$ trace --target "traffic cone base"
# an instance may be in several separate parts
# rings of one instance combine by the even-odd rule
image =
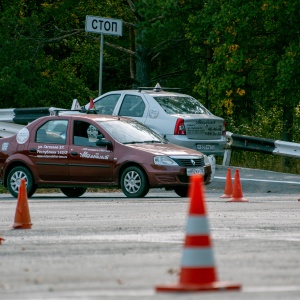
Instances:
[[[13,228],[16,229],[30,229],[32,228],[32,224],[31,223],[29,224],[18,223],[14,223]]]
[[[231,198],[226,202],[250,202],[245,198]]]
[[[189,214],[186,226],[186,234],[182,259],[179,283],[168,285],[160,285],[156,286],[156,292],[186,292],[209,291],[240,290],[241,286],[240,284],[225,282],[219,282],[216,269],[212,247],[212,242],[210,236],[210,230],[208,221],[206,215],[206,204],[204,194],[203,175],[193,175],[191,179],[192,181],[190,187],[189,196],[191,199],[189,209]]]
[[[233,189],[231,198],[226,202],[248,202],[248,200],[247,199],[243,197],[242,187],[240,181],[239,171],[238,168],[235,172],[235,175]]]
[[[223,194],[223,195],[219,197],[221,198],[231,198],[232,196],[232,194]]]
[[[156,286],[156,291],[159,292],[182,292],[213,291],[236,290],[240,290],[241,289],[241,285],[236,283],[224,282],[210,282],[212,283],[204,284],[180,284],[182,283],[172,285],[168,285]]]
[[[225,187],[224,189],[224,193],[221,197],[220,195],[220,198],[231,198],[232,196],[233,188],[232,181],[231,172],[230,168],[228,168],[226,178]]]
[[[31,229],[32,224],[31,221],[29,210],[27,194],[25,179],[21,179],[21,183],[19,189],[18,200],[15,215],[15,219],[13,227],[15,229]]]

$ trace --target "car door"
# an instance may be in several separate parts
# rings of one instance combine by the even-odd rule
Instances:
[[[98,114],[103,114],[112,115],[116,105],[119,99],[121,94],[119,93],[112,93],[114,94],[109,94],[102,97],[96,100],[95,99],[94,105],[95,103],[95,108]]]
[[[36,129],[34,139],[29,141],[28,150],[28,157],[33,163],[41,180],[45,182],[69,181],[68,154],[67,134],[68,124],[68,120],[61,119],[57,120],[50,120],[44,123]]]
[[[142,94],[140,95],[130,94],[126,93],[123,98],[121,102],[120,108],[118,114],[119,116],[123,116],[132,118],[137,120],[142,123],[144,123],[146,118],[147,110],[148,112],[148,104],[146,100],[144,98]]]
[[[69,168],[71,180],[77,182],[111,182],[113,178],[113,151],[101,146],[96,146],[97,136],[101,134],[101,133],[97,127],[89,122],[78,120],[73,120],[73,131],[72,136],[73,136],[70,147],[69,158]]]

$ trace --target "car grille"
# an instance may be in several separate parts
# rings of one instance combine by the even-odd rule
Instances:
[[[205,166],[204,157],[196,158],[179,158],[171,157],[179,166],[188,167],[201,167]]]

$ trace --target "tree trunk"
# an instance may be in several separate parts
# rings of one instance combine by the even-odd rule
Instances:
[[[207,74],[208,67],[211,62],[213,54],[213,52],[211,48],[208,48],[206,51],[206,72]],[[209,86],[207,86],[206,91],[206,98],[205,105],[208,110],[211,110],[211,106],[210,91]]]
[[[151,85],[150,74],[150,69],[151,71],[150,64],[150,59],[148,50],[140,45],[136,45],[136,74],[135,79],[138,85],[141,86],[149,86]]]
[[[292,132],[293,134],[292,128],[293,130],[293,107],[286,105],[285,105],[283,109],[283,114],[282,133],[282,141],[292,141],[293,136]]]
[[[282,132],[282,141],[287,141],[291,142],[293,137],[293,109],[294,108],[289,105],[285,104],[283,109],[283,113]],[[282,171],[285,172],[290,172],[290,171],[292,167],[292,159],[288,157],[283,157],[282,160]]]
[[[135,32],[134,28],[130,27],[129,29],[130,43],[130,50],[133,52],[135,52]],[[132,80],[132,82],[134,82],[135,76],[135,57],[132,53],[130,56],[130,76]]]

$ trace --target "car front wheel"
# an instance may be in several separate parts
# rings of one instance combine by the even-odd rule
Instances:
[[[34,184],[32,175],[28,169],[22,166],[17,166],[19,167],[14,167],[9,173],[7,181],[7,186],[9,191],[13,197],[18,198],[19,189],[21,182],[22,179],[25,179],[26,186],[27,192],[27,196],[30,197],[35,193],[36,189],[36,185]]]
[[[81,196],[86,192],[87,188],[64,187],[65,188],[61,188],[61,192],[65,195],[70,198],[77,198]]]
[[[139,167],[132,166],[127,168],[126,168],[122,174],[121,179],[121,188],[123,192],[127,197],[134,198],[141,198],[145,196],[148,192],[149,191],[149,187],[148,180],[145,174]]]

